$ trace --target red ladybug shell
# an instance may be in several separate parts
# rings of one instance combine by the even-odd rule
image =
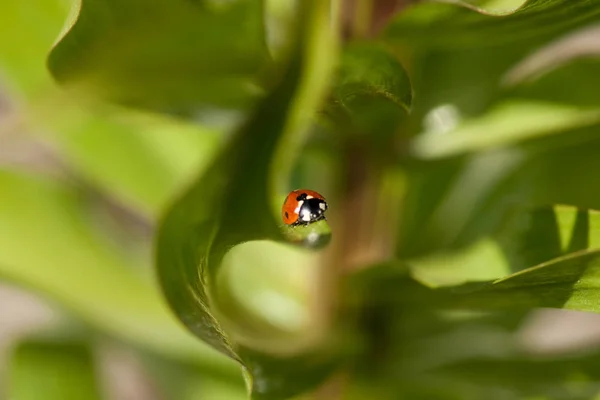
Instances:
[[[282,219],[285,224],[290,225],[298,225],[302,224],[307,225],[311,223],[325,218],[324,213],[328,207],[324,197],[320,194],[312,190],[304,189],[299,189],[289,193],[284,202],[282,208]]]

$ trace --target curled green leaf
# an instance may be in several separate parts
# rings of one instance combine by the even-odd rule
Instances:
[[[228,288],[222,286],[224,270],[220,267],[224,257],[234,246],[253,241],[287,241],[279,227],[281,223],[278,219],[281,203],[274,201],[282,188],[279,184],[284,180],[304,139],[303,129],[322,96],[335,53],[335,39],[330,24],[330,5],[328,1],[312,0],[298,4],[299,20],[303,21],[288,64],[282,75],[277,78],[273,89],[210,166],[168,210],[161,221],[156,241],[156,266],[162,288],[172,309],[183,323],[197,336],[218,350],[241,363],[250,373],[253,398],[281,398],[283,393],[293,395],[315,383],[303,380],[288,386],[281,384],[295,381],[304,374],[300,371],[314,368],[314,362],[298,362],[291,358],[270,356],[244,346],[233,338],[246,332],[232,332],[233,322],[250,315],[237,315],[227,307],[230,294]],[[330,363],[328,356],[316,364]],[[264,371],[276,371],[275,376]]]

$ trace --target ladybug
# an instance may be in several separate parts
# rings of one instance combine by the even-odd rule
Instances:
[[[295,190],[289,193],[284,202],[282,208],[282,218],[285,224],[293,226],[302,225],[308,225],[314,222],[325,219],[324,213],[329,208],[324,197],[315,191],[302,189],[303,190]]]

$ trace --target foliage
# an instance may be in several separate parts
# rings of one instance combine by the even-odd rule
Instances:
[[[244,398],[243,378],[251,399],[319,398],[376,399],[592,399],[600,393],[597,350],[537,355],[520,341],[523,327],[532,311],[542,307],[600,313],[600,190],[595,175],[600,169],[600,103],[594,89],[600,85],[598,54],[600,0],[422,1],[390,11],[376,1],[356,1],[357,11],[342,1],[231,0],[76,1],[69,17],[60,0],[27,0],[29,8],[15,4],[0,5],[0,68],[9,105],[0,112],[0,147],[3,134],[42,148],[52,155],[40,171],[29,163],[7,164],[0,155],[0,277],[40,295],[68,315],[52,331],[71,334],[61,342],[27,338],[15,348],[10,364],[9,395],[21,398],[101,398],[93,351],[105,339],[130,347],[169,398]],[[278,211],[287,192],[302,186],[324,193],[329,205],[327,220],[297,228],[283,226]],[[38,22],[17,44],[12,33],[33,18]],[[51,368],[58,386],[43,376]],[[371,24],[382,16],[384,23],[371,30]]]

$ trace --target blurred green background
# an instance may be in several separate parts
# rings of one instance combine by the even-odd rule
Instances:
[[[333,1],[332,15],[345,15],[329,27],[318,5],[293,1],[97,1],[11,0],[0,5],[0,399],[209,399],[248,399],[240,365],[210,346],[224,339],[254,378],[254,398],[369,399],[592,399],[599,395],[600,293],[600,185],[600,1],[502,0],[459,2]],[[277,233],[277,209],[288,190],[307,186],[327,195],[333,243],[316,253],[288,245]],[[201,243],[219,243],[219,264],[199,273],[193,259],[185,284],[203,289],[207,278],[217,301],[208,305],[215,322],[186,314],[185,286],[169,281],[170,266],[155,260],[157,253],[188,245],[171,231],[199,234]],[[223,327],[211,345],[199,339]]]

